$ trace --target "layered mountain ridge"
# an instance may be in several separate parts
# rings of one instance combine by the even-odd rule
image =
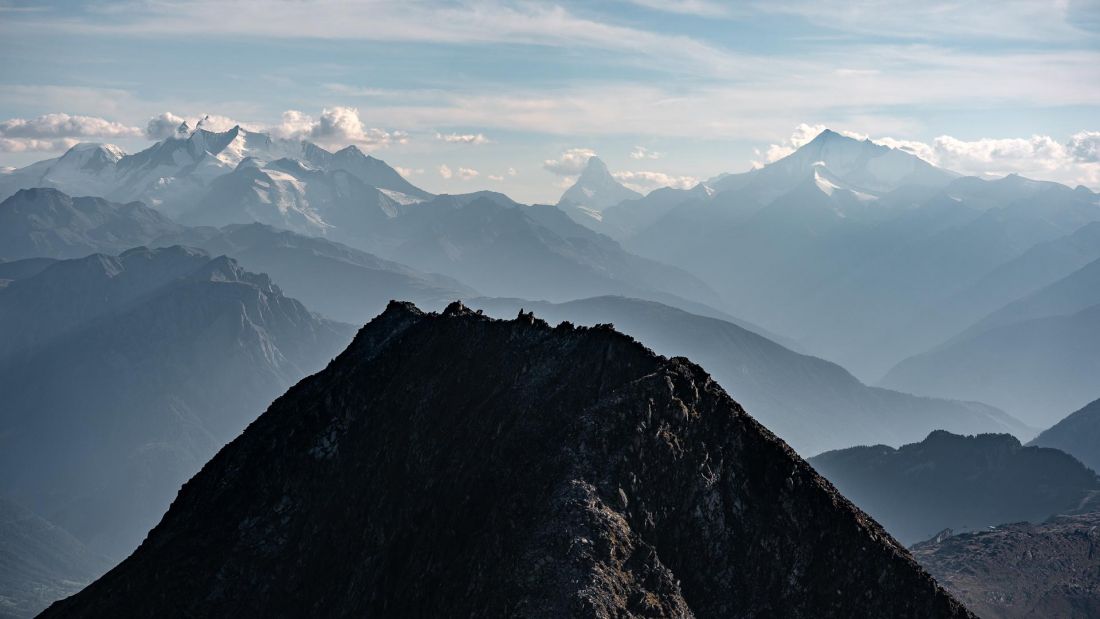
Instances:
[[[212,257],[196,249],[173,247],[152,250],[140,247],[117,256],[96,255],[56,262],[36,274],[0,288],[0,393],[4,394],[0,415],[0,495],[7,496],[69,531],[93,551],[116,560],[128,554],[167,506],[176,488],[222,445],[238,433],[264,405],[290,385],[327,362],[351,337],[351,327],[318,317],[295,300],[285,297],[267,276],[247,272],[228,257]]]

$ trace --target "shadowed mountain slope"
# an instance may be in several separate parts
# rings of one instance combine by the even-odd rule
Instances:
[[[970,617],[968,612],[939,588],[881,528],[851,505],[687,359],[664,359],[608,328],[551,327],[527,313],[512,321],[494,321],[453,304],[441,315],[426,315],[407,304],[395,303],[359,332],[351,346],[322,372],[296,385],[185,485],[169,511],[135,554],[78,595],[53,605],[43,617],[88,617],[114,614],[284,616],[558,616],[835,617]]]

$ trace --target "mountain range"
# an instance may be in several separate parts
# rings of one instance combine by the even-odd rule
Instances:
[[[380,207],[423,199],[431,195],[410,184],[387,165],[351,146],[334,153],[308,142],[280,139],[236,126],[226,132],[212,132],[202,128],[182,131],[136,154],[127,154],[115,146],[98,144],[78,144],[60,157],[15,170],[0,177],[0,198],[11,196],[18,189],[44,187],[58,189],[70,195],[93,195],[120,202],[140,201],[172,217],[193,219],[188,223],[203,223],[202,218],[231,219],[240,212],[319,232],[328,225],[321,212],[349,205],[341,200],[358,189],[383,196]],[[256,189],[255,196],[237,196],[238,201],[224,205],[226,212],[211,212],[203,207],[217,201],[217,193],[251,189]],[[209,223],[250,223],[245,221],[218,221]],[[248,210],[259,203],[265,205],[262,210]]]
[[[682,358],[665,359],[607,327],[551,326],[527,313],[511,321],[490,320],[456,303],[437,316],[397,302],[359,332],[350,346],[326,369],[289,390],[185,485],[167,513],[136,552],[81,593],[52,605],[42,617],[141,615],[353,616],[386,615],[668,616],[971,617],[970,613],[935,584],[892,539],[741,408],[697,366]]]
[[[68,234],[78,239],[66,255],[35,236],[28,249],[0,249],[0,258],[11,259],[35,256],[76,257],[93,250],[114,253],[164,237],[186,237],[184,227],[218,227],[259,223],[309,236],[322,237],[422,271],[447,275],[463,284],[448,283],[449,293],[469,286],[485,294],[566,300],[599,294],[627,294],[715,312],[725,303],[713,289],[688,272],[630,254],[612,240],[579,225],[554,207],[519,205],[505,196],[488,192],[436,197],[411,185],[391,167],[351,146],[334,153],[308,143],[294,143],[238,128],[220,134],[199,129],[187,136],[172,137],[132,156],[108,146],[80,145],[56,160],[41,162],[0,176],[0,196],[12,194],[5,203],[15,236],[22,234],[22,227],[38,225],[48,230],[67,228],[67,218],[26,223],[31,199],[75,200],[61,195],[101,195],[96,208],[114,213],[143,206],[109,201],[141,199],[148,207],[139,214],[157,213],[164,222],[161,230],[149,224],[123,237],[97,219]],[[36,193],[19,192],[23,187],[53,187],[62,194],[35,188]],[[421,303],[430,299],[408,297]]]
[[[54,189],[35,188],[20,190],[0,203],[0,259],[10,261],[32,258],[51,258],[62,259],[83,257],[92,253],[118,253],[137,246],[143,245],[160,236],[181,231],[183,227],[139,202],[121,204],[94,197],[73,197]]]
[[[986,313],[1053,282],[1096,258],[1100,245],[1094,235],[1074,234],[1100,219],[1100,196],[1088,190],[1010,176],[994,181],[962,176],[937,168],[906,152],[826,131],[790,155],[755,171],[712,178],[691,191],[669,190],[607,208],[596,229],[616,237],[630,251],[683,268],[701,277],[724,297],[726,311],[799,341],[807,350],[836,361],[866,380],[876,380],[901,359],[924,351],[949,338]],[[1045,243],[1065,244],[1028,257],[1036,262],[1001,273],[1018,275],[995,283],[996,271]],[[640,225],[629,224],[631,208],[636,207]]]
[[[440,309],[453,300],[478,294],[473,289],[450,277],[424,272],[324,238],[307,236],[258,223],[232,224],[219,229],[210,227],[186,228],[177,233],[160,236],[150,242],[151,246],[183,245],[200,248],[212,255],[227,255],[247,270],[270,275],[284,292],[325,316],[345,323],[362,324],[382,311],[390,299],[396,298],[414,301],[428,308]]]
[[[285,388],[323,365],[351,339],[352,327],[317,317],[298,302],[283,295],[267,276],[248,273],[228,257],[213,258],[199,250],[172,247],[159,249],[138,248],[113,257],[101,254],[55,262],[35,275],[12,282],[0,290],[0,393],[4,393],[0,418],[0,493],[68,531],[92,551],[115,560],[127,555],[166,508],[178,486]]]

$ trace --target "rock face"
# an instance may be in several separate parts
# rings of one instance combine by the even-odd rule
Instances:
[[[1059,517],[1041,525],[1023,523],[1000,526],[993,530],[945,537],[919,544],[913,548],[914,556],[946,587],[985,619],[1011,619],[1029,617],[1057,617],[1061,619],[1088,619],[1100,616],[1100,557],[1100,512],[1080,515]]]
[[[901,542],[908,544],[927,539],[943,529],[979,530],[1006,522],[1028,521],[1041,522],[1053,515],[1073,511],[1100,492],[1100,478],[1073,457],[1056,449],[1022,446],[1016,438],[1003,434],[961,436],[936,430],[924,440],[895,449],[883,445],[855,447],[825,453],[810,459],[811,464],[855,503],[881,523]]]
[[[44,617],[141,616],[379,616],[966,617],[972,616],[917,566],[906,551],[750,416],[698,367],[683,358],[665,359],[609,328],[551,327],[527,313],[512,321],[491,320],[454,303],[440,315],[422,313],[410,304],[391,303],[327,369],[293,387],[184,486],[168,513],[133,555],[86,590],[47,609]]]

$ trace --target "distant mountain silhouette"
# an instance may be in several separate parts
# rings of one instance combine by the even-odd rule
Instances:
[[[1053,515],[1075,510],[1095,496],[1100,499],[1100,478],[1071,456],[1055,449],[1022,446],[1018,440],[1008,435],[961,436],[937,430],[922,441],[895,449],[882,445],[857,447],[824,453],[809,460],[815,469],[835,484],[842,493],[877,520],[901,542],[908,544],[929,538],[942,529],[979,530],[1006,522],[1028,521],[1040,522]]]
[[[501,194],[484,192],[459,196],[441,196],[422,204],[393,220],[382,232],[386,240],[368,247],[372,252],[426,271],[452,276],[489,296],[526,297],[558,301],[605,294],[619,294],[652,299],[680,306],[700,303],[714,307],[723,302],[711,288],[685,271],[630,254],[614,241],[577,223],[555,207],[518,205]]]
[[[1074,257],[1038,276],[1031,269],[1016,270],[1017,281],[1003,281],[987,289],[994,307],[983,306],[984,292],[968,301],[964,293],[1038,244],[1069,237],[1085,225],[1100,221],[1097,195],[1091,191],[1011,176],[991,181],[968,178],[935,167],[906,152],[826,131],[787,157],[750,172],[713,178],[704,184],[714,195],[669,201],[675,205],[652,222],[619,238],[628,251],[683,268],[701,277],[727,299],[726,311],[797,340],[807,349],[844,365],[865,380],[876,380],[901,359],[924,350],[1001,304],[1053,281],[1074,269]],[[609,223],[613,212],[629,209],[629,202],[605,209]],[[1090,244],[1082,249],[1084,257],[1097,249]]]
[[[1034,617],[1055,617],[1067,619],[1090,619],[1100,616],[1100,580],[1095,576],[1100,568],[1100,511],[1086,514],[1059,517],[1042,524],[1015,523],[998,526],[988,531],[946,536],[913,547],[914,556],[942,584],[982,617],[994,619],[1018,619]]]
[[[28,258],[77,258],[93,253],[117,253],[136,246],[145,244],[158,236],[179,231],[181,227],[161,214],[138,203],[118,204],[99,198],[83,197],[74,198],[57,190],[40,188],[19,191],[0,203],[0,259],[13,260]]]
[[[609,323],[663,355],[684,355],[700,363],[734,397],[751,409],[756,417],[801,453],[807,455],[860,443],[887,443],[898,445],[922,439],[933,429],[947,427],[957,432],[1029,432],[1021,423],[986,405],[919,397],[865,386],[839,366],[818,358],[794,352],[752,331],[753,325],[738,325],[720,319],[695,315],[658,303],[619,297],[600,297],[558,304],[504,299],[475,299],[468,302],[495,316],[512,316],[521,308],[534,311],[552,322],[566,321],[588,325]]]
[[[1066,411],[1082,407],[1096,397],[1100,367],[1100,303],[1072,314],[1030,319],[961,336],[929,352],[906,359],[890,371],[880,383],[883,387],[941,397],[978,400],[998,407],[1029,424],[1040,427],[1055,423]]]
[[[595,156],[588,159],[584,168],[574,184],[566,189],[556,205],[576,220],[584,224],[589,220],[600,221],[601,211],[624,201],[643,197],[637,192],[628,188],[614,178],[603,161]]]
[[[1041,433],[1028,444],[1039,446],[1056,448],[1073,455],[1095,471],[1100,471],[1100,398],[1068,416]]]
[[[135,249],[118,256],[95,255],[56,263],[36,275],[0,288],[0,391],[3,395],[0,418],[0,492],[68,530],[92,550],[117,560],[131,551],[166,508],[176,488],[278,394],[309,373],[323,366],[350,338],[352,328],[314,316],[298,302],[283,295],[266,276],[247,273],[229,258],[212,258],[196,250],[175,247],[153,250]]]
[[[359,332],[351,346],[323,371],[295,386],[186,484],[161,522],[132,556],[78,595],[53,605],[42,617],[141,616],[434,616],[807,616],[972,617],[970,613],[938,587],[880,527],[852,506],[688,360],[662,358],[609,328],[551,327],[527,313],[512,321],[494,321],[454,304],[441,315],[424,315],[409,304],[395,303]]]
[[[958,338],[962,339],[1001,326],[1038,318],[1070,315],[1096,305],[1100,305],[1100,257],[1060,279],[1028,295],[1018,299],[991,313],[964,331]]]
[[[226,226],[222,228],[191,228],[181,233],[158,238],[151,243],[158,246],[178,244],[199,247],[214,255],[224,254],[231,257],[247,270],[270,275],[283,291],[325,316],[347,323],[362,324],[383,310],[391,298],[411,300],[430,308],[440,309],[452,300],[476,294],[472,289],[450,277],[426,273],[323,238],[311,237],[257,223]]]

